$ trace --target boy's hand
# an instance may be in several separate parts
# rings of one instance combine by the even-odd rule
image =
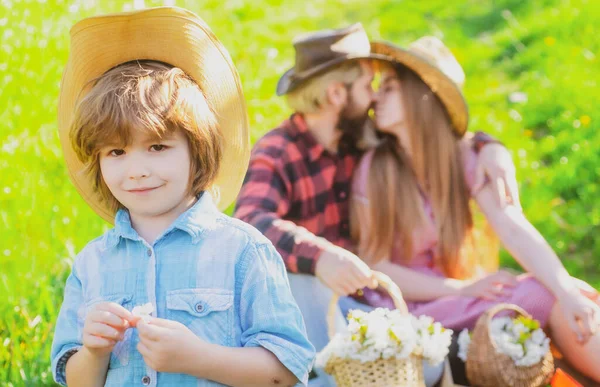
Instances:
[[[83,345],[91,354],[100,357],[105,357],[109,355],[117,342],[123,340],[125,331],[130,325],[129,321],[132,317],[131,313],[120,305],[112,302],[102,302],[95,305],[87,314],[83,330]]]
[[[140,341],[139,342],[137,348],[142,355],[146,364],[158,372],[182,373],[186,373],[186,365],[191,356],[203,352],[196,346],[206,344],[184,325],[175,321],[157,318],[151,318],[148,324],[142,320],[138,321],[137,326]]]

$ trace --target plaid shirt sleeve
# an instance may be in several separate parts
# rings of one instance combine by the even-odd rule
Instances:
[[[272,242],[282,257],[289,272],[298,273],[315,274],[316,261],[328,242],[322,238],[316,236],[303,227],[297,225],[293,222],[285,219],[290,207],[290,201],[291,183],[285,171],[285,161],[281,159],[282,140],[281,136],[267,136],[259,141],[254,148],[247,173],[237,201],[234,216],[254,226]]]

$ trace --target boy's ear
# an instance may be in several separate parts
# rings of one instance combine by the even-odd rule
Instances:
[[[348,96],[347,94],[348,92],[346,88],[341,82],[332,82],[326,87],[327,103],[336,108],[341,110],[341,109],[345,104],[347,100]]]

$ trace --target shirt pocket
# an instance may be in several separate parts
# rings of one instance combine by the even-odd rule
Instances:
[[[180,322],[185,325],[198,337],[208,342],[221,345],[231,346],[233,334],[233,291],[224,289],[203,289],[193,288],[189,289],[172,290],[167,292],[167,317],[168,319]]]
[[[123,367],[128,365],[131,354],[132,342],[132,329],[127,329],[123,340],[118,342],[114,347],[111,353],[109,365],[109,369],[113,369]],[[130,311],[132,310],[132,304],[133,294],[112,294],[110,295],[101,296],[91,300],[86,303],[86,312],[90,310],[95,304],[102,302],[113,302],[118,304]]]

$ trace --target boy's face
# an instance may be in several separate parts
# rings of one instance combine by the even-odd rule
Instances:
[[[159,139],[141,131],[133,132],[131,144],[124,146],[115,144],[103,146],[100,150],[100,168],[104,181],[113,195],[122,205],[128,209],[133,220],[151,219],[155,220],[159,218],[169,220],[173,220],[188,208],[193,198],[189,191],[190,171],[190,155],[188,141],[184,134],[179,130],[164,138]]]

